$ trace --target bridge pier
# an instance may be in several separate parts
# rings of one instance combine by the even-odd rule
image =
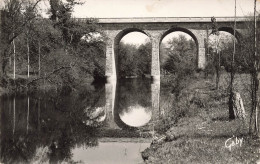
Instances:
[[[116,81],[113,82],[109,83],[107,83],[105,84],[106,98],[106,103],[105,107],[106,111],[106,118],[110,127],[112,127],[116,129],[118,128],[118,124],[117,126],[114,120],[114,113],[116,102]]]
[[[206,57],[205,44],[205,40],[207,37],[207,32],[206,30],[190,29],[189,29],[195,36],[195,42],[197,42],[198,53],[197,58],[197,68],[201,70],[204,70],[206,66]]]
[[[203,70],[205,69],[206,65],[206,56],[205,47],[199,47],[198,50],[198,69]]]
[[[149,31],[150,39],[152,43],[152,52],[151,69],[151,76],[153,81],[155,82],[160,81],[160,60],[159,55],[160,47],[159,49],[160,43],[160,39],[162,35],[162,31]]]
[[[151,94],[152,110],[152,121],[155,122],[162,116],[164,115],[164,111],[161,111],[160,108],[160,82],[158,81],[154,81],[151,85]]]
[[[105,71],[106,79],[108,83],[112,83],[117,81],[116,68],[116,63],[114,49],[114,39],[109,38],[107,41],[106,46],[106,69]]]

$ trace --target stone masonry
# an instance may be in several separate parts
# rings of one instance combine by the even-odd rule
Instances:
[[[108,82],[112,81],[116,81],[117,77],[117,62],[118,46],[121,39],[127,34],[131,32],[141,32],[145,34],[150,38],[152,45],[152,54],[151,75],[154,80],[160,80],[160,71],[159,50],[160,44],[163,38],[168,34],[172,32],[179,31],[184,32],[190,35],[194,40],[197,46],[197,68],[201,70],[205,69],[206,63],[206,50],[205,41],[207,37],[207,33],[210,34],[212,26],[211,17],[155,17],[156,18],[150,17],[152,18],[102,18],[98,19],[98,23],[101,28],[101,30],[105,32],[107,38],[106,51],[106,74]],[[219,31],[225,31],[233,34],[234,18],[232,17],[216,17],[217,24]],[[247,27],[245,22],[246,22],[250,19],[246,17],[237,17],[237,26],[236,37],[238,40],[242,38],[245,33]],[[77,18],[79,21],[84,22],[84,19]]]

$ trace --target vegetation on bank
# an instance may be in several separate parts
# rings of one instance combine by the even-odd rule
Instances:
[[[178,95],[175,94],[169,95],[173,105],[167,106],[163,105],[164,101],[167,101],[167,96],[162,96],[160,109],[165,110],[165,116],[161,120],[157,126],[158,131],[167,136],[166,140],[157,144],[152,144],[148,149],[143,152],[143,155],[146,159],[146,163],[186,163],[256,163],[260,156],[259,149],[260,144],[259,139],[252,137],[248,132],[250,120],[251,105],[250,96],[250,74],[237,74],[235,77],[235,89],[241,94],[246,112],[246,120],[229,120],[228,107],[228,101],[229,97],[228,93],[229,75],[223,70],[220,82],[220,86],[219,90],[215,90],[215,78],[204,78],[204,76],[198,75],[191,79],[187,79],[186,86]],[[231,146],[231,151],[229,149],[232,141],[236,142],[236,137],[243,140],[241,144]],[[231,138],[230,142],[224,143]],[[167,85],[164,85],[166,89],[167,90]],[[176,95],[179,99],[176,100]],[[162,93],[164,89],[162,86]]]
[[[44,19],[40,14],[41,10],[39,6],[42,0],[32,1],[27,1],[11,0],[5,2],[5,6],[1,12],[1,51],[0,66],[1,87],[6,89],[18,91],[43,86],[54,86],[58,88],[62,86],[70,86],[72,89],[86,79],[94,79],[100,81],[104,80],[105,54],[105,40],[95,23],[96,19],[90,19],[83,23],[75,21],[71,16],[74,6],[80,4],[77,0],[60,1],[50,0],[50,7],[49,11],[50,19]]]

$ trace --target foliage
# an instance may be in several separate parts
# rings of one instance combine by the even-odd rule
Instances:
[[[197,50],[195,42],[192,40],[188,40],[184,35],[180,35],[179,38],[175,38],[171,39],[168,43],[168,47],[165,49],[167,49],[165,53],[168,53],[168,57],[165,62],[166,63],[162,63],[162,66],[164,70],[169,73],[180,74],[185,74],[187,75],[192,73],[196,68],[196,54]]]
[[[193,40],[189,40],[183,35],[179,35],[179,37],[178,38],[174,38],[170,40],[169,41],[165,47],[166,50],[162,50],[160,51],[167,54],[163,54],[160,56],[164,56],[164,63],[161,63],[162,67],[162,72],[171,76],[172,86],[172,93],[175,93],[177,100],[182,90],[187,85],[188,81],[188,80],[185,79],[189,79],[194,73],[196,69],[196,58],[197,50],[195,42]]]
[[[39,77],[33,76],[33,81],[38,82],[39,85],[43,85],[41,79],[43,79],[45,84],[49,83],[49,84],[58,86],[69,85],[73,87],[78,84],[79,84],[86,78],[104,79],[105,75],[104,71],[105,61],[105,49],[104,43],[105,39],[102,35],[100,39],[96,39],[97,37],[92,33],[97,32],[97,26],[94,19],[86,20],[86,23],[79,22],[71,18],[71,14],[75,5],[83,4],[77,0],[55,1],[50,0],[51,12],[51,19],[43,19],[38,12],[36,5],[41,0],[33,1],[24,1],[13,0],[5,2],[3,28],[2,32],[5,34],[0,40],[5,43],[0,45],[5,48],[1,50],[1,72],[6,75],[7,80],[4,84],[8,84],[8,74],[13,73],[13,54],[14,48],[12,44],[13,39],[16,45],[15,49],[16,53],[16,66],[17,74],[24,75],[27,70],[27,60],[30,59],[30,72]],[[37,84],[30,82],[30,79],[28,79],[29,84]]]
[[[119,77],[123,78],[127,76],[143,76],[146,74],[150,74],[151,66],[151,43],[149,42],[146,43],[141,45],[138,47],[135,45],[125,44],[121,42],[120,41],[119,50],[118,61],[119,69],[118,67]]]
[[[1,12],[1,39],[0,50],[1,48],[0,54],[1,52],[0,59],[0,79],[1,77],[0,85],[5,86],[5,88],[7,84],[6,67],[8,63],[8,60],[11,54],[10,49],[12,43],[14,39],[18,37],[20,34],[24,32],[24,27],[27,25],[29,21],[35,18],[35,15],[31,14],[27,14],[23,16],[23,12],[21,11],[25,8],[23,8],[23,1],[16,0],[12,0],[8,1],[6,0],[4,8]],[[30,8],[26,8],[31,12],[26,12],[32,14],[40,0],[37,0]]]

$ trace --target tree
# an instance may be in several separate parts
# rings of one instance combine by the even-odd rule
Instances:
[[[231,64],[230,81],[229,100],[229,119],[235,119],[236,115],[235,117],[235,113],[236,111],[234,110],[240,110],[242,109],[237,109],[233,106],[235,106],[234,100],[233,102],[234,98],[235,95],[233,90],[234,90],[233,86],[235,73],[234,65],[235,65],[236,46],[236,41],[234,37],[233,42],[233,48],[234,48],[233,50]],[[236,36],[236,0],[235,1],[235,15],[234,26],[233,30],[234,32],[234,36]]]
[[[139,76],[143,76],[145,74],[151,74],[151,57],[152,59],[151,55],[152,51],[151,53],[152,47],[151,42],[146,42],[146,43],[139,46],[137,52],[136,58],[140,59],[137,61],[138,73]]]
[[[5,86],[7,85],[7,82],[6,67],[11,54],[10,52],[12,41],[24,32],[24,28],[29,22],[31,20],[35,18],[35,15],[26,15],[24,18],[22,15],[22,9],[26,2],[25,1],[13,0],[6,0],[4,4],[5,4],[4,8],[1,14],[1,31],[2,35],[1,36],[1,40],[0,71],[0,79],[1,77],[0,85]],[[38,4],[41,0],[36,0],[38,1],[34,1],[33,5],[31,6],[30,10],[35,10]]]
[[[178,38],[174,38],[168,41],[166,51],[168,57],[165,59],[165,63],[162,63],[163,72],[167,72],[169,74],[173,74],[172,78],[174,78],[173,83],[173,88],[172,93],[175,93],[176,99],[178,99],[180,94],[182,90],[189,82],[190,77],[192,77],[196,69],[196,58],[197,50],[195,42],[191,39],[188,40],[184,35],[179,35],[179,37]],[[167,56],[163,54],[162,54],[160,55]],[[165,51],[160,51],[163,52]]]
[[[259,109],[259,93],[260,73],[260,69],[259,71],[260,65],[260,57],[258,51],[259,53],[259,46],[257,47],[259,39],[259,33],[257,33],[259,27],[257,27],[257,22],[259,22],[259,16],[257,19],[256,10],[256,0],[254,2],[254,19],[253,28],[250,29],[253,29],[251,33],[253,33],[253,42],[252,41],[249,43],[253,43],[253,48],[251,64],[252,71],[251,72],[251,95],[252,105],[250,121],[250,127],[249,132],[252,134],[258,136],[256,137],[260,137],[260,123],[259,116],[260,118]]]
[[[216,20],[213,16],[211,19],[212,25],[212,34],[216,36],[215,39],[213,51],[214,60],[216,73],[216,88],[218,91],[219,87],[220,71],[220,58],[221,58],[219,50],[219,33]]]
[[[168,57],[163,65],[163,69],[170,73],[179,74],[183,74],[190,75],[196,68],[195,62],[196,58],[196,53],[197,51],[195,42],[193,40],[189,40],[183,35],[179,35],[179,38],[174,38],[168,42],[169,47],[168,45],[167,49]]]
[[[119,67],[118,69],[119,75],[121,78],[125,78],[127,76],[143,76],[146,74],[150,74],[151,72],[151,43],[149,42],[144,43],[139,46],[131,44],[127,44],[120,42],[119,47],[118,63]]]
[[[137,61],[135,59],[135,54],[137,54],[137,49],[136,45],[125,44],[121,42],[120,41],[119,48],[118,64],[119,66],[119,77],[124,78],[126,76],[136,76],[137,74]]]
[[[247,29],[245,37],[242,39],[240,44],[241,48],[240,62],[242,62],[242,65],[246,71],[246,72],[250,73],[251,77],[251,82],[250,87],[251,95],[250,99],[251,103],[251,111],[250,115],[249,132],[251,135],[260,136],[259,131],[259,114],[258,110],[259,106],[259,81],[260,77],[259,72],[259,55],[258,53],[260,49],[259,48],[258,43],[260,36],[260,34],[256,32],[260,29],[256,26],[256,22],[259,22],[259,15],[257,18],[256,14],[256,10],[255,12],[254,21],[253,19],[249,19],[246,23]]]

